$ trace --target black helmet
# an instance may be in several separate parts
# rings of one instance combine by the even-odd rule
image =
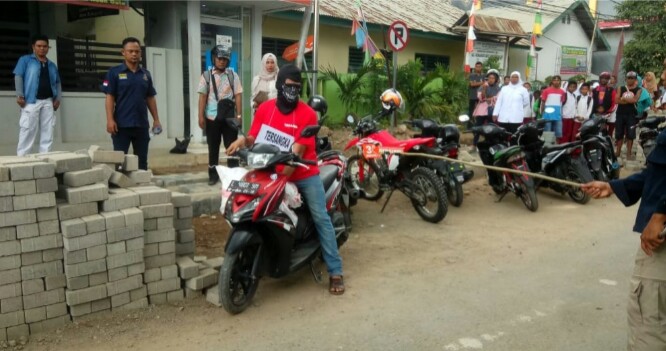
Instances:
[[[308,105],[314,110],[318,112],[323,116],[327,113],[328,105],[324,97],[320,95],[314,95],[310,97],[308,101]]]
[[[212,57],[223,58],[230,60],[231,52],[229,48],[225,45],[218,45],[214,47],[211,50]]]

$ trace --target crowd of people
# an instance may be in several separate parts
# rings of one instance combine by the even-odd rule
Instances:
[[[615,139],[616,154],[619,158],[622,147],[626,141],[626,159],[633,159],[632,147],[636,134],[634,126],[638,120],[647,116],[648,110],[659,111],[666,111],[666,60],[660,81],[653,72],[646,72],[643,78],[633,71],[626,72],[624,85],[617,86],[617,78],[608,72],[600,73],[598,83],[571,79],[564,82],[559,74],[552,76],[548,86],[535,90],[529,82],[522,82],[520,72],[513,72],[500,83],[500,73],[493,68],[484,73],[483,64],[478,61],[469,77],[469,114],[473,117],[474,125],[478,126],[488,123],[495,123],[511,132],[515,132],[520,125],[539,119],[546,120],[544,131],[553,132],[559,144],[574,141],[583,122],[596,115],[605,119],[608,132]],[[474,147],[478,141],[477,135],[474,140]]]

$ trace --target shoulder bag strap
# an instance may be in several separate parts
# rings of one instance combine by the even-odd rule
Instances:
[[[215,95],[215,100],[218,101],[219,101],[219,96],[215,80],[214,73],[213,69],[212,68],[210,72],[211,80],[213,87]]]

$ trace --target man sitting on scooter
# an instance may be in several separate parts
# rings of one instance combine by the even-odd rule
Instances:
[[[293,65],[286,65],[280,69],[276,80],[277,98],[262,103],[257,110],[249,132],[247,138],[241,137],[227,148],[227,155],[235,154],[239,148],[252,146],[255,142],[273,144],[285,151],[291,151],[305,160],[317,161],[315,137],[304,138],[300,137],[301,132],[305,127],[318,124],[316,113],[305,103],[299,100],[301,89],[301,70]],[[329,293],[336,295],[344,294],[345,289],[342,270],[342,261],[338,251],[334,228],[326,209],[325,194],[318,167],[312,166],[308,168],[298,167],[285,167],[283,172],[298,188],[300,193],[305,199],[313,218],[322,248],[323,256],[329,275]],[[284,143],[276,144],[276,140],[289,140],[290,146],[285,149]]]

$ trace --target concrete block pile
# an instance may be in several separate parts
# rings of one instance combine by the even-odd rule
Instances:
[[[173,223],[176,231],[176,256],[182,256],[186,255],[192,257],[195,252],[194,231],[192,226],[193,208],[190,195],[176,192],[172,192],[172,202],[174,209]]]

